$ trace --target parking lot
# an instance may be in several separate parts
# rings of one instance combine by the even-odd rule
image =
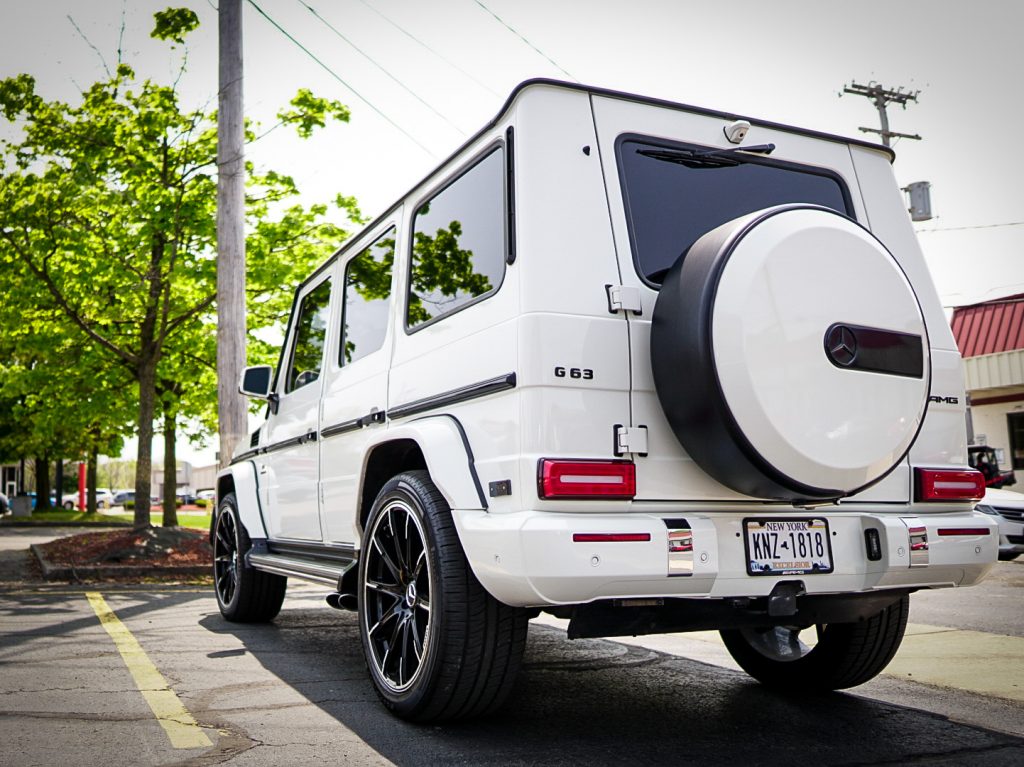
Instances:
[[[321,588],[292,583],[281,615],[273,624],[247,626],[223,622],[209,588],[185,586],[57,586],[13,580],[10,562],[30,535],[4,531],[6,585],[0,596],[0,733],[5,765],[310,764],[789,764],[1019,764],[1024,762],[1024,621],[1020,615],[1024,564],[1000,563],[991,579],[977,589],[915,596],[907,641],[886,674],[852,692],[801,698],[769,693],[736,670],[713,634],[699,634],[629,640],[568,640],[556,621],[541,619],[531,625],[525,672],[503,713],[487,721],[427,727],[406,724],[389,716],[377,701],[362,660],[355,616],[326,607]]]

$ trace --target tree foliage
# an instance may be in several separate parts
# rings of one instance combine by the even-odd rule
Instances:
[[[45,100],[28,73],[0,81],[0,113],[17,128],[18,137],[0,144],[0,264],[14,289],[10,302],[20,313],[19,321],[0,330],[0,344],[13,362],[0,378],[0,397],[20,398],[21,414],[38,405],[23,444],[42,451],[66,438],[56,427],[73,423],[74,389],[89,402],[103,438],[125,434],[125,404],[134,404],[134,429],[139,439],[136,476],[136,526],[149,525],[152,423],[160,416],[172,426],[182,417],[210,430],[215,422],[216,172],[216,115],[182,106],[176,87],[138,78],[130,66],[121,62],[113,75],[86,88],[77,104]],[[247,165],[249,327],[278,324],[288,311],[280,286],[294,283],[347,235],[343,229],[326,221],[327,205],[303,206],[290,201],[298,192],[290,176]],[[303,136],[330,119],[348,119],[347,109],[302,90],[282,122],[294,123]],[[172,8],[157,14],[153,37],[181,43],[198,22],[192,10]],[[350,218],[360,218],[354,199],[339,196],[337,203]],[[91,433],[89,424],[75,424],[71,431]],[[251,125],[246,139],[256,140]],[[62,390],[59,381],[74,381]],[[256,347],[256,356],[270,352]]]

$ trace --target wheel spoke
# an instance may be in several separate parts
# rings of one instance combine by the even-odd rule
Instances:
[[[386,566],[391,573],[397,583],[401,584],[401,574],[398,568],[392,560],[390,556],[385,552],[376,535],[373,539],[373,545],[377,550]]]
[[[413,649],[418,665],[422,658],[423,646],[422,639],[419,634],[419,630],[415,615],[410,621],[411,626],[410,627],[413,644]]]
[[[390,607],[380,619],[375,623],[373,627],[368,630],[368,635],[372,636],[378,629],[390,620],[398,615],[398,602]]]
[[[430,604],[429,599],[420,598],[417,603],[416,607],[421,609],[425,612],[429,614],[430,610]]]
[[[398,584],[387,584],[367,579],[364,585],[375,592],[386,595],[398,600],[404,599],[404,595],[400,592]]]
[[[388,512],[388,524],[391,531],[391,538],[395,554],[395,559],[403,577],[408,574],[408,568],[407,564],[403,558],[402,549],[402,545],[397,532],[394,521],[394,513],[395,507],[391,507]],[[406,517],[406,522],[408,521],[408,517]]]
[[[423,549],[417,559],[416,562],[413,573],[413,579],[418,580],[426,560],[426,550]]]
[[[399,667],[398,681],[401,686],[406,680],[406,663],[409,656],[408,650],[409,640],[409,618],[406,616],[400,623],[401,629]]]

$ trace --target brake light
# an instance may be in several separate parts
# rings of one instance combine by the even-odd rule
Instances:
[[[623,461],[568,461],[543,459],[539,462],[538,483],[538,491],[541,498],[607,498],[630,499],[635,496],[636,488],[635,467],[634,463]]]
[[[917,468],[916,473],[916,501],[964,501],[979,500],[985,496],[985,481],[982,473],[974,470],[944,470]]]

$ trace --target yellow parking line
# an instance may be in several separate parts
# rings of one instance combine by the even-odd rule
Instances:
[[[138,688],[175,749],[188,749],[210,747],[212,743],[148,657],[137,640],[110,608],[100,593],[87,591],[86,595],[99,620],[116,645]]]

